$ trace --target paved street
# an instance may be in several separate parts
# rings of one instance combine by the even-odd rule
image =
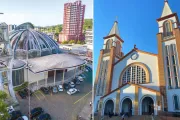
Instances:
[[[85,73],[88,79],[84,79],[86,80],[80,84],[82,85],[77,85],[77,88],[80,89],[80,93],[77,93],[73,95],[68,95],[65,91],[57,94],[53,94],[45,95],[40,91],[36,91],[30,99],[30,109],[34,108],[35,107],[41,107],[48,113],[52,116],[53,120],[76,120],[77,116],[82,110],[87,103],[90,98],[91,98],[92,94],[92,72],[88,73]],[[28,109],[29,111],[28,102],[28,98],[24,100],[18,97],[20,103],[20,107],[22,111],[22,113],[28,115]]]

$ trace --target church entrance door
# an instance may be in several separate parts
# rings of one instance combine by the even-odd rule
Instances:
[[[149,115],[154,114],[154,102],[152,98],[150,97],[145,97],[142,101],[142,115]]]
[[[113,113],[114,109],[114,102],[112,100],[108,100],[105,105],[104,114],[104,115],[108,115]]]
[[[123,100],[122,105],[122,111],[120,112],[125,113],[130,113],[128,114],[132,115],[132,103],[131,99],[127,98]]]

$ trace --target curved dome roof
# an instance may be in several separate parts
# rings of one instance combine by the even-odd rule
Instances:
[[[56,54],[60,53],[60,49],[58,43],[50,37],[44,33],[33,30],[35,29],[28,28],[30,29],[22,29],[16,30],[11,32],[9,37],[10,39],[11,45],[14,53],[14,57],[17,58],[19,58],[20,57],[25,59],[27,56],[27,52],[28,54],[28,58],[32,58],[37,57],[44,56],[52,54]]]

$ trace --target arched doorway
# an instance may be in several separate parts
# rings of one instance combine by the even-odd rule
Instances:
[[[112,114],[114,110],[114,102],[112,100],[108,100],[105,105],[104,114],[105,115],[109,115],[110,112]]]
[[[152,98],[150,97],[145,97],[142,101],[142,115],[149,115],[154,114],[154,102]]]
[[[122,111],[120,112],[125,113],[130,113],[128,114],[132,115],[132,102],[130,98],[125,98],[122,103]]]

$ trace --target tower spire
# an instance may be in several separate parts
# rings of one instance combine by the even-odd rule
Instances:
[[[169,0],[165,0],[164,5],[163,11],[161,17],[164,17],[168,15],[172,14],[172,12],[169,6],[168,1]]]
[[[116,21],[115,21],[113,26],[109,34],[108,35],[108,36],[116,34],[116,35],[120,37],[118,26],[118,22]],[[117,19],[117,18],[116,17],[116,19]]]

